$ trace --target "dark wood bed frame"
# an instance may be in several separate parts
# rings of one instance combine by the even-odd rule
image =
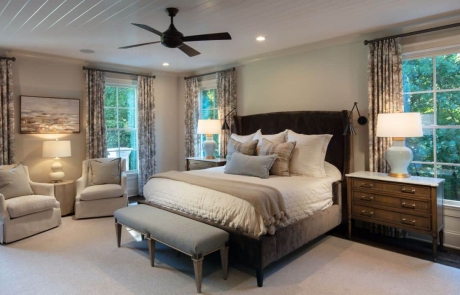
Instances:
[[[217,224],[147,202],[143,203],[182,215],[226,230],[230,235],[230,247],[231,257],[235,257],[239,261],[256,269],[257,285],[262,288],[263,282],[263,269],[274,262],[341,224],[343,219],[342,212],[346,212],[346,187],[345,174],[351,172],[353,160],[352,153],[352,144],[350,136],[342,136],[347,123],[349,111],[297,111],[295,112],[280,112],[241,116],[235,116],[235,126],[238,134],[243,135],[252,134],[261,128],[262,134],[274,134],[289,129],[302,134],[332,134],[333,136],[329,144],[326,155],[326,161],[336,166],[342,173],[342,180],[333,183],[333,205],[330,207],[307,218],[300,220],[293,224],[276,230],[275,235],[266,235],[257,237]]]

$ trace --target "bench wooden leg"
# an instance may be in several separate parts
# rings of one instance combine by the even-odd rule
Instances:
[[[117,246],[120,247],[121,241],[121,233],[122,225],[118,223],[117,222],[115,219],[115,225],[117,240]]]
[[[197,293],[201,293],[202,275],[202,269],[203,259],[202,257],[197,259],[196,259],[192,257],[192,259],[194,266],[194,270],[196,283]]]
[[[226,280],[227,280],[228,274],[228,253],[229,247],[227,246],[225,247],[220,249],[221,262],[222,266],[223,274],[223,279]]]
[[[149,251],[150,255],[150,259],[151,267],[154,267],[155,251],[155,240],[154,240],[150,238],[148,240]]]

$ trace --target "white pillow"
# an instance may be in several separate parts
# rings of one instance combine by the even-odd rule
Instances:
[[[292,131],[293,130],[288,130],[287,142],[297,142],[291,158],[290,167],[290,172],[293,174],[298,174],[313,177],[325,177],[326,175],[324,165],[325,157],[328,145],[332,137],[330,134],[310,135],[299,134]]]
[[[244,143],[257,139],[255,138],[258,134],[262,134],[261,133],[260,129],[255,132],[255,133],[248,135],[238,135],[234,133],[230,135],[232,136],[229,138],[231,138],[239,142]]]
[[[277,134],[264,135],[260,132],[259,132],[254,136],[254,140],[259,140],[257,147],[256,154],[259,155],[261,145],[263,140],[261,139],[265,139],[271,142],[276,145],[277,144],[283,143],[286,142],[286,135],[288,130],[286,130]]]

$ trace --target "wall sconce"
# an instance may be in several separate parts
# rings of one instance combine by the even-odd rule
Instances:
[[[226,117],[232,113],[237,109],[235,108],[234,108],[224,116],[224,122],[221,128],[221,130],[230,130],[230,128],[226,120]]]
[[[368,121],[368,120],[365,116],[361,116],[359,110],[357,106],[359,104],[356,102],[355,101],[353,107],[351,110],[348,117],[348,122],[346,127],[343,133],[343,135],[357,135],[357,134],[353,126],[352,120],[351,119],[353,112],[354,108],[355,110],[355,107],[358,113],[358,120],[357,120],[360,125],[365,125]]]

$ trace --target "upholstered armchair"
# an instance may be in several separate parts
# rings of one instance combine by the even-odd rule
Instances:
[[[126,160],[118,158],[99,158],[82,161],[82,176],[76,182],[76,193],[75,213],[76,219],[110,216],[113,216],[114,211],[128,205],[127,188]]]
[[[30,180],[27,166],[20,165],[10,165],[0,166],[0,243],[8,243],[22,239],[36,234],[61,225],[61,215],[60,204],[54,196],[54,188],[53,184],[47,183],[35,183]]]

